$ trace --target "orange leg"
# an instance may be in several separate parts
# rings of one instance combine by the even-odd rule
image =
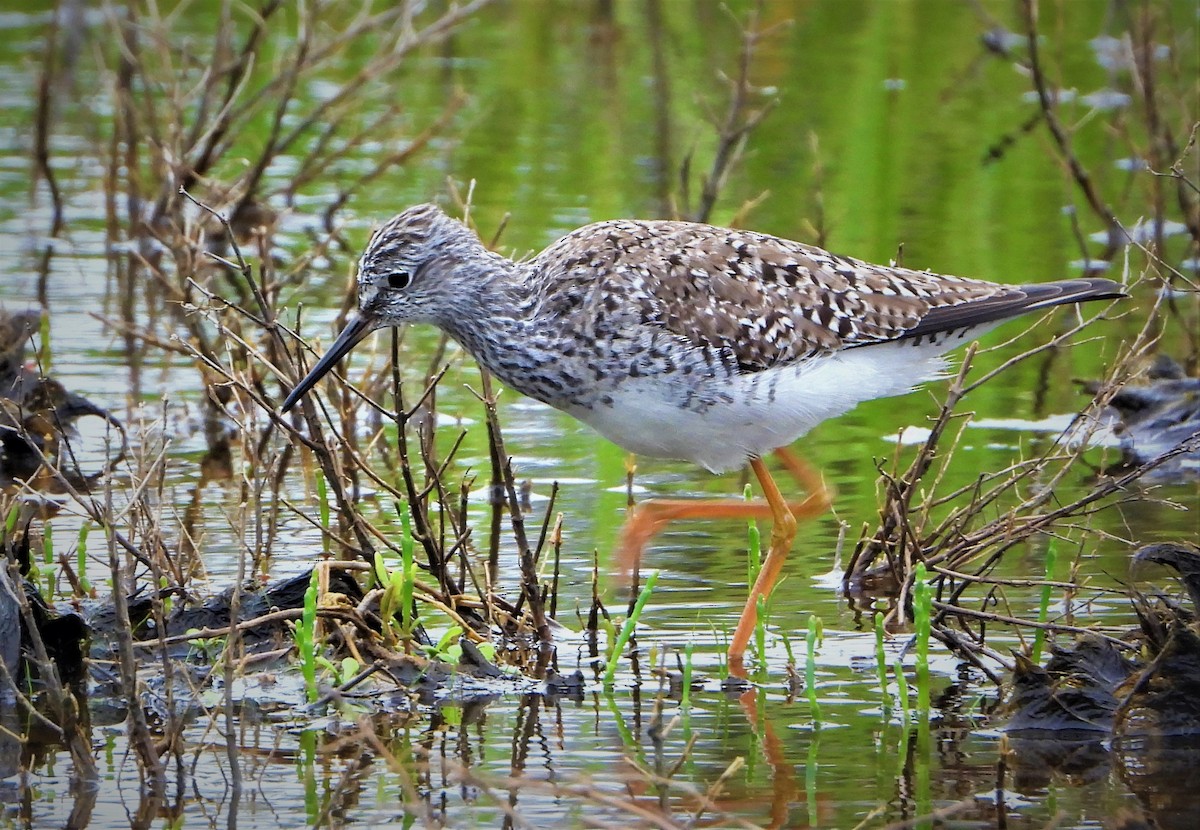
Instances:
[[[730,670],[736,675],[743,676],[742,658],[757,621],[757,597],[770,594],[792,545],[798,521],[816,517],[828,510],[832,497],[821,476],[788,450],[780,449],[775,451],[786,468],[810,494],[803,501],[791,503],[785,501],[762,459],[752,459],[750,463],[764,493],[766,499],[751,501],[732,499],[706,500],[653,499],[642,502],[632,508],[623,530],[618,556],[618,565],[621,573],[628,575],[639,569],[642,551],[647,543],[671,521],[684,518],[771,519],[773,523],[768,552],[747,601],[728,649]]]

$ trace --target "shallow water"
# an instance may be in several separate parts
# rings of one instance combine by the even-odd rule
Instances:
[[[664,571],[639,627],[643,676],[624,671],[611,694],[593,682],[575,610],[589,608],[593,552],[609,556],[626,509],[625,454],[561,413],[506,393],[499,413],[518,479],[532,481],[533,519],[540,522],[553,481],[564,523],[558,664],[563,673],[584,669],[582,699],[545,698],[517,680],[473,702],[395,699],[343,706],[320,719],[295,719],[296,680],[277,670],[251,675],[234,740],[247,784],[235,816],[229,813],[224,721],[200,716],[184,735],[195,783],[145,817],[142,826],[233,823],[245,828],[327,824],[513,826],[668,825],[699,810],[699,797],[736,761],[713,809],[758,826],[879,826],[945,811],[945,822],[974,826],[1094,826],[1124,808],[1155,811],[1156,797],[1131,774],[1135,760],[1102,749],[1098,764],[1082,769],[1022,769],[987,719],[998,692],[981,674],[935,653],[934,723],[920,728],[881,706],[871,622],[842,597],[834,557],[842,521],[850,548],[863,525],[877,522],[877,466],[915,451],[895,444],[899,429],[926,427],[945,391],[937,384],[902,398],[874,402],[814,430],[796,446],[837,491],[833,516],[804,525],[772,605],[767,681],[744,699],[721,689],[723,643],[742,608],[746,578],[745,527],[682,523],[656,538],[646,564]],[[754,83],[779,92],[780,104],[754,132],[712,218],[729,223],[745,200],[765,196],[740,224],[878,262],[902,254],[907,265],[1007,282],[1063,278],[1081,256],[1066,206],[1076,206],[1084,235],[1100,229],[1055,158],[1043,126],[1021,130],[1033,113],[1027,77],[980,45],[988,24],[965,3],[771,3],[763,22],[794,21],[764,43],[754,63]],[[305,334],[326,344],[358,250],[374,225],[408,204],[445,197],[445,178],[475,182],[472,216],[486,236],[511,213],[500,245],[519,256],[590,220],[668,215],[684,157],[706,169],[715,142],[705,114],[724,111],[719,71],[732,72],[739,46],[730,18],[714,3],[618,4],[612,27],[596,22],[591,5],[514,3],[487,8],[443,46],[418,53],[394,90],[416,128],[433,119],[456,84],[470,96],[445,137],[404,167],[368,184],[341,215],[349,248],[314,266],[284,303],[305,305]],[[229,525],[240,496],[234,483],[203,480],[202,382],[190,359],[150,345],[132,355],[104,319],[119,317],[93,115],[66,95],[51,127],[52,160],[65,196],[67,230],[53,241],[45,186],[30,191],[29,151],[45,13],[6,13],[0,52],[0,96],[12,118],[0,130],[0,302],[10,309],[36,305],[44,282],[54,378],[123,418],[140,446],[168,438],[166,498],[180,512],[198,496],[205,582],[216,592],[235,579],[242,541]],[[963,406],[985,421],[966,431],[944,484],[948,490],[1046,447],[1056,434],[1027,426],[1062,423],[1087,400],[1073,381],[1098,377],[1143,324],[1155,288],[1137,288],[1124,316],[1097,324],[1087,343],[1027,359],[968,397]],[[1090,588],[1115,587],[1129,579],[1128,556],[1135,544],[1198,537],[1196,483],[1182,482],[1139,494],[1088,519],[1097,533],[1068,546]],[[1129,83],[1128,73],[1105,71],[1095,39],[1127,25],[1102,2],[1053,6],[1049,56],[1066,85],[1084,94]],[[51,745],[0,778],[1,826],[62,826],[81,802],[69,788],[70,758]],[[1137,118],[1071,108],[1079,154],[1128,226],[1150,209],[1120,131]],[[442,442],[466,428],[454,478],[490,469],[476,367],[453,348],[438,400]],[[121,718],[94,713],[102,780],[90,813],[71,826],[123,826],[138,808],[137,776]],[[336,197],[338,182],[370,168],[369,146],[297,195],[278,236],[285,261],[304,252],[317,214]],[[685,464],[640,459],[634,480],[638,496],[740,494],[745,477],[714,477]],[[1173,79],[1194,77],[1197,60],[1193,3],[1154,4]],[[320,529],[293,516],[280,527],[271,576],[303,572],[322,550]],[[804,693],[787,694],[785,637],[801,663],[810,614],[824,624],[816,661],[819,726]],[[683,714],[647,667],[675,665],[686,642],[703,685]],[[1083,592],[1071,609],[1078,625],[1128,626],[1135,618],[1125,598]],[[990,336],[977,372],[997,365],[1067,324],[1066,312],[1014,343],[1019,323]],[[405,380],[418,387],[438,339],[429,330],[405,338]],[[1159,348],[1184,359],[1197,301],[1184,296]],[[1041,577],[1045,539],[1009,552],[1004,574]],[[96,114],[110,106],[103,77],[81,60],[73,79]],[[363,60],[351,53],[306,87],[314,99]],[[1081,464],[1055,494],[1063,502],[1086,492],[1095,470]],[[480,484],[468,510],[483,551],[490,512]],[[103,49],[105,18],[89,14],[81,35],[90,48]],[[1011,613],[1036,613],[1036,588],[1008,592]],[[506,533],[501,548],[501,578],[516,583],[515,547]],[[134,300],[139,319],[167,327],[146,290]],[[1162,826],[1186,826],[1187,804],[1160,807]],[[74,539],[80,521],[65,513],[54,520],[55,538]],[[986,14],[1019,29],[1013,7],[989,3]],[[1188,255],[1185,239],[1171,237],[1164,258],[1176,265]],[[1020,643],[997,630],[988,641],[997,651]],[[627,601],[610,583],[605,602],[616,613]],[[385,514],[392,505],[367,497],[360,509]],[[654,780],[684,759],[671,787]],[[355,371],[381,362],[363,347]],[[1126,270],[1136,277],[1145,261],[1134,249]],[[1087,457],[1098,468],[1113,454],[1099,447]],[[268,175],[282,184],[292,171],[278,163]],[[298,479],[285,488],[300,498],[311,486]],[[681,718],[660,740],[656,721]]]

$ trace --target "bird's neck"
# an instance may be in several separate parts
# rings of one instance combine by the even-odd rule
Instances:
[[[511,353],[526,344],[534,329],[531,316],[535,303],[534,289],[529,284],[527,267],[493,252],[482,252],[472,263],[474,272],[468,282],[470,289],[461,292],[454,305],[443,318],[437,321],[438,326],[464,347],[482,366],[511,384]]]

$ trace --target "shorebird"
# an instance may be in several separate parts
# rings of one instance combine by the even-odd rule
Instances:
[[[282,404],[286,413],[361,340],[375,329],[412,322],[433,324],[451,336],[485,369],[513,389],[572,415],[633,454],[691,461],[717,474],[749,464],[762,488],[764,501],[647,499],[630,510],[619,553],[626,568],[638,561],[645,543],[667,522],[684,517],[769,518],[773,521],[769,549],[728,647],[731,666],[739,666],[755,625],[757,598],[770,594],[793,542],[798,521],[826,510],[830,499],[819,477],[784,450],[817,424],[870,399],[903,394],[946,370],[945,352],[1010,317],[1063,304],[1124,297],[1121,285],[1107,279],[1089,278],[1016,286],[869,263],[763,233],[678,221],[609,220],[580,227],[527,261],[515,261],[488,250],[472,230],[433,205],[418,205],[398,214],[375,232],[357,266],[358,313]],[[788,504],[762,460],[769,451],[778,453],[809,494],[802,502]]]

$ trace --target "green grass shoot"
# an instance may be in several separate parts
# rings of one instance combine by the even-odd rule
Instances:
[[[411,518],[404,504],[397,502],[396,507],[402,523],[401,544],[401,563],[399,568],[389,568],[382,552],[375,552],[373,564],[373,573],[376,582],[383,590],[380,602],[380,614],[384,624],[384,635],[389,643],[410,642],[416,622],[414,595],[417,568],[414,559],[414,542],[411,530]]]
[[[902,660],[898,657],[894,666],[894,672],[896,680],[898,705],[902,713],[903,719],[905,726],[905,732],[907,735],[907,726],[911,721],[911,707],[909,687]]]
[[[38,335],[39,339],[38,361],[39,371],[45,375],[49,375],[52,368],[51,329],[49,314],[40,314]]]
[[[807,639],[806,637],[807,651],[805,673],[805,688],[814,724],[819,726],[821,722],[821,710],[817,699],[816,678],[816,650],[820,644],[823,634],[823,627],[820,618],[815,615],[810,615],[808,622]]]
[[[766,633],[768,610],[767,602],[765,596],[759,595],[756,599],[756,622],[754,634],[756,652],[758,663],[757,673],[760,679],[765,679],[766,669]]]
[[[761,534],[756,522],[752,520],[747,525],[748,546],[747,555],[747,572],[748,586],[753,586],[757,579],[761,566]],[[747,483],[744,493],[745,501],[753,501],[753,494],[751,486]]]
[[[435,645],[425,647],[426,651],[431,658],[448,663],[458,663],[463,655],[460,640],[464,632],[461,626],[452,625],[439,639]]]
[[[52,565],[54,561],[54,551],[52,535],[52,527],[51,522],[47,520],[43,525],[42,544],[42,556],[44,564],[48,565]]]
[[[374,553],[373,566],[375,580],[383,590],[380,600],[380,613],[385,641],[392,643],[398,639],[399,633],[395,625],[395,619],[399,604],[400,586],[398,581],[394,581],[393,577],[398,574],[387,567],[386,561],[381,550]]]
[[[413,598],[417,569],[414,560],[414,540],[412,532],[410,512],[406,509],[401,509],[400,514],[402,527],[401,542],[402,568],[402,579],[400,587],[400,605],[402,628],[406,638],[410,637],[416,623],[415,607]]]
[[[329,531],[330,525],[330,511],[328,501],[327,484],[322,471],[318,469],[316,473],[316,487],[318,503],[318,512],[320,524],[323,531],[322,538],[323,550],[327,555],[330,551]]]
[[[302,675],[305,683],[306,696],[308,703],[313,703],[317,700],[318,694],[316,679],[316,666],[315,631],[318,584],[319,580],[318,571],[314,568],[310,579],[310,583],[305,593],[302,615],[299,625],[296,630],[295,637],[301,662]]]
[[[45,582],[47,595],[53,595],[55,589],[54,552],[51,521],[47,520],[43,525],[42,542],[42,561],[45,566]]]
[[[1057,546],[1056,541],[1052,539],[1048,544],[1045,556],[1045,579],[1047,583],[1054,580],[1056,567],[1057,553]],[[1050,584],[1043,584],[1041,588],[1038,616],[1038,622],[1044,624],[1049,620],[1049,607],[1053,588]],[[1034,634],[1034,639],[1031,656],[1032,661],[1036,664],[1040,663],[1041,655],[1045,644],[1046,632],[1045,628],[1036,628]]]
[[[875,636],[875,652],[878,678],[880,687],[882,706],[885,718],[889,714],[891,706],[888,691],[887,675],[888,671],[885,648],[884,614],[876,613],[874,622]]]
[[[615,649],[618,631],[614,622],[609,618],[601,615],[598,620],[598,626],[605,634],[605,642],[607,643],[606,658],[606,665],[612,659]]]
[[[928,716],[931,698],[929,665],[928,660],[932,606],[931,589],[927,581],[928,575],[924,563],[918,563],[915,570],[913,592],[914,620],[916,636],[917,707],[920,717],[924,718]]]
[[[85,593],[89,595],[93,592],[87,576],[87,542],[90,529],[90,522],[85,522],[80,526],[76,550],[76,570],[80,586]]]
[[[654,571],[649,574],[629,616],[625,621],[615,642],[614,647],[609,659],[603,681],[605,685],[611,685],[614,679],[619,659],[632,635],[642,611],[651,594],[659,576],[659,571]]]

